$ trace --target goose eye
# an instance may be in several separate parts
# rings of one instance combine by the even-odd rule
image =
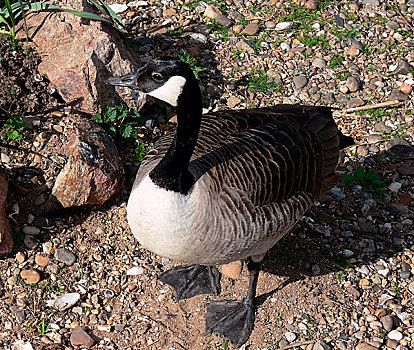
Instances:
[[[152,75],[153,80],[157,82],[161,82],[163,79],[163,78],[162,74],[157,72],[153,72]]]

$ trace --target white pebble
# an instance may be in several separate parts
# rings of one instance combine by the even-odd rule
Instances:
[[[281,22],[276,25],[275,30],[279,31],[288,30],[286,29],[291,29],[293,26],[293,22]]]
[[[143,267],[139,266],[136,266],[131,268],[127,271],[127,275],[132,276],[141,275],[144,271]]]
[[[286,332],[285,335],[286,338],[289,343],[293,342],[294,340],[295,342],[296,336],[293,332]]]
[[[108,5],[112,10],[113,11],[116,13],[121,13],[127,10],[128,9],[128,5],[124,4],[110,4],[112,5]]]
[[[398,192],[400,189],[402,185],[401,183],[397,182],[392,182],[388,187],[390,191],[394,192]]]
[[[392,330],[392,331],[388,333],[388,338],[394,340],[399,341],[403,338],[403,334],[400,332],[396,330]]]

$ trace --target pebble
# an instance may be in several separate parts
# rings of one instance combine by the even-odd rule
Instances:
[[[411,72],[411,68],[410,64],[406,61],[404,60],[400,60],[395,68],[396,69],[392,72],[396,74],[407,75]]]
[[[259,30],[259,25],[256,23],[250,23],[244,28],[241,34],[244,34],[248,36],[252,36],[257,34]]]
[[[353,108],[365,105],[365,103],[361,98],[357,97],[349,100],[347,106],[349,108]]]
[[[37,253],[35,257],[35,261],[38,266],[43,267],[47,266],[49,263],[49,257],[41,253]]]
[[[404,83],[399,87],[400,91],[407,95],[408,94],[409,94],[413,91],[413,87],[411,85]]]
[[[388,338],[396,341],[400,341],[403,337],[403,335],[400,331],[396,330],[392,330],[392,331],[388,333]]]
[[[76,257],[72,252],[65,248],[57,248],[54,254],[55,259],[58,261],[70,266],[74,264],[76,260]]]
[[[382,324],[384,329],[389,332],[392,330],[394,322],[392,317],[388,315],[383,317],[380,320]]]
[[[402,102],[407,100],[408,98],[407,96],[398,89],[393,89],[391,93],[388,98],[389,101],[393,101],[395,100],[402,101]]]
[[[297,337],[296,336],[293,332],[289,332],[289,331],[285,333],[285,337],[288,342],[291,343],[296,340]]]
[[[70,341],[73,347],[74,346],[80,346],[89,348],[89,347],[93,346],[95,342],[91,336],[81,327],[77,326],[75,329],[74,328],[70,337]]]
[[[58,297],[53,301],[52,302],[51,306],[60,311],[63,311],[68,309],[77,303],[80,298],[80,294],[78,293],[68,293],[62,295]]]
[[[402,183],[398,182],[392,182],[388,187],[388,189],[392,192],[396,192],[394,193],[398,192],[401,188],[402,187]]]
[[[293,22],[282,22],[278,23],[275,27],[275,30],[280,31],[284,31],[292,28],[294,24]]]
[[[30,342],[26,342],[23,340],[17,340],[12,346],[12,350],[34,350]]]
[[[296,76],[293,80],[294,83],[296,87],[300,89],[306,86],[308,82],[308,80],[305,76],[301,75],[300,76]]]
[[[30,284],[35,284],[39,282],[40,280],[40,275],[37,271],[33,270],[22,270],[20,274],[20,276],[24,281],[25,283]]]
[[[22,230],[24,234],[34,236],[38,235],[41,231],[40,228],[36,227],[37,226],[24,225]]]
[[[108,5],[116,14],[121,13],[127,10],[128,9],[128,5],[124,4],[112,4]]]
[[[220,271],[226,276],[232,279],[236,279],[241,273],[242,269],[243,266],[241,261],[237,260],[237,261],[232,262],[221,266],[221,267]]]
[[[227,106],[232,109],[236,107],[236,106],[240,104],[241,100],[238,97],[234,96],[230,96],[227,100]]]
[[[356,350],[377,350],[377,348],[367,343],[363,342],[364,343],[360,343],[356,346]]]
[[[325,68],[327,64],[326,60],[324,58],[318,57],[313,60],[312,65],[317,68]]]
[[[359,90],[360,88],[360,83],[359,79],[353,76],[349,76],[346,81],[346,85],[351,92],[355,92]]]
[[[22,252],[18,252],[16,255],[16,259],[19,263],[23,263],[26,259],[26,255]]]
[[[144,271],[144,268],[140,266],[135,266],[131,268],[127,271],[126,275],[133,276],[142,275]]]
[[[367,142],[370,144],[374,144],[380,142],[384,140],[384,137],[382,135],[378,134],[370,134],[367,138]]]
[[[315,0],[308,0],[310,1],[306,1],[305,6],[307,9],[312,10],[316,10],[318,7],[318,2]]]

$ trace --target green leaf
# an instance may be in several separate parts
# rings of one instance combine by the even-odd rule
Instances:
[[[34,3],[26,3],[28,7],[28,9],[41,11],[60,11],[74,14],[75,15],[82,18],[88,19],[105,22],[111,24],[113,24],[113,22],[103,17],[93,13],[77,11],[60,7],[52,4],[44,3],[40,2],[36,2]]]

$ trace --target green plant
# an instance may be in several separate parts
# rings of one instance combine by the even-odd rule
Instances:
[[[193,71],[193,72],[197,79],[199,78],[199,73],[207,69],[207,67],[206,67],[201,64],[199,64],[195,58],[191,56],[190,55],[185,49],[183,53],[183,54],[178,56],[178,58],[189,65]]]
[[[378,202],[382,202],[383,194],[386,193],[386,186],[392,180],[380,180],[378,176],[378,172],[373,172],[370,170],[365,171],[362,167],[356,168],[355,175],[342,174],[342,184],[345,186],[351,187],[356,185],[360,185],[363,191],[367,192],[372,194],[374,199]]]
[[[281,85],[276,83],[267,75],[265,71],[258,69],[254,69],[248,79],[249,89],[253,91],[262,92],[270,92],[279,93],[283,90]]]
[[[48,325],[47,328],[44,320],[45,319],[43,319],[40,324],[41,325],[36,325],[36,328],[38,332],[41,336],[43,336],[49,332],[50,332],[50,328]]]
[[[113,137],[119,139],[131,139],[135,140],[138,138],[137,131],[135,127],[140,125],[144,125],[145,119],[139,115],[139,114],[135,109],[127,107],[126,105],[118,105],[120,106],[107,107],[101,114],[97,114],[91,117],[91,120],[97,123],[102,124],[103,128]]]
[[[18,0],[4,0],[0,5],[3,5],[0,9],[0,33],[6,34],[10,35],[11,41],[15,44],[16,25],[22,16],[25,22],[26,36],[26,40],[28,40],[28,36],[25,13],[29,10],[54,12],[58,11],[71,13],[82,18],[109,23],[119,30],[124,27],[123,22],[109,6],[102,0],[88,0],[90,4],[97,8],[105,17],[94,13],[77,11],[71,9],[63,8],[47,2],[33,2]]]
[[[338,54],[334,54],[329,63],[329,67],[334,68],[340,68],[345,60],[344,57]]]
[[[135,151],[136,155],[136,157],[137,161],[141,162],[144,158],[147,152],[147,146],[144,144],[140,144],[142,143],[138,144]]]
[[[5,123],[4,127],[8,129],[2,136],[2,139],[7,142],[8,141],[12,141],[12,140],[16,141],[22,139],[22,136],[20,132],[28,126],[24,123],[21,116],[14,116],[2,108],[0,106],[0,108],[9,118],[7,122]]]

